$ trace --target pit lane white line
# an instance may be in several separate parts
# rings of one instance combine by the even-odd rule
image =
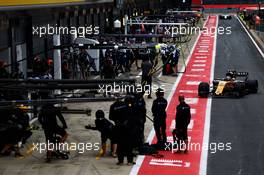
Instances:
[[[196,58],[203,59],[201,58],[205,58],[205,59],[209,57],[205,56],[196,56]]]
[[[191,108],[191,114],[194,115],[196,114],[196,109],[195,108]]]
[[[187,81],[186,85],[199,85],[200,83],[200,81]]]
[[[248,35],[251,40],[256,47],[259,52],[264,59],[264,54],[253,38],[246,28],[245,27],[240,20],[237,15],[235,15],[237,19],[245,31]]]
[[[204,128],[203,144],[208,144],[209,142],[210,125],[211,117],[211,112],[212,100],[210,97],[207,102],[206,112]],[[202,149],[201,156],[200,164],[199,175],[206,175],[207,173],[207,167],[208,151],[207,151],[204,149]],[[215,60],[216,55],[217,37],[217,32],[215,32],[215,37],[213,51],[212,61],[211,70],[210,81],[212,82],[214,78]],[[218,16],[216,19],[216,27],[218,27]]]
[[[200,72],[205,71],[205,69],[191,69],[192,72]]]
[[[199,98],[185,98],[186,103],[189,104],[198,104]]]
[[[205,63],[207,61],[205,60],[196,60],[193,62],[198,63]]]
[[[193,64],[193,67],[205,67],[207,65],[205,64]]]
[[[197,93],[197,91],[191,90],[179,90],[179,93]]]
[[[198,53],[208,53],[208,50],[198,50]]]
[[[206,77],[206,75],[201,75],[189,74],[184,75],[187,77]]]

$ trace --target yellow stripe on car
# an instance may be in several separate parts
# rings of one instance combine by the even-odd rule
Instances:
[[[227,81],[220,81],[215,92],[216,95],[218,95],[222,94],[223,91],[225,86],[227,83]]]

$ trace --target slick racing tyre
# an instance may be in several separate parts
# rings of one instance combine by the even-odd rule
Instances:
[[[201,82],[198,87],[198,96],[204,98],[208,97],[209,95],[210,87],[209,83],[205,82]]]
[[[246,88],[249,92],[250,93],[257,93],[258,91],[258,80],[247,80],[246,83]]]
[[[235,83],[234,92],[232,92],[236,95],[234,96],[241,97],[242,97],[246,95],[246,88],[245,83],[240,82],[236,82],[238,83]]]

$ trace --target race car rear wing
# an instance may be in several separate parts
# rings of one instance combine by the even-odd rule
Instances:
[[[227,73],[232,73],[233,75],[241,77],[247,76],[250,74],[247,72],[237,72],[237,71],[233,69],[229,69],[228,68]]]
[[[250,74],[247,72],[236,72],[236,76],[242,77],[246,77]]]

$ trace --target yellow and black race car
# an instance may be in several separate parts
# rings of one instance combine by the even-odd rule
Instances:
[[[207,97],[210,95],[218,97],[228,97],[226,96],[242,97],[248,94],[253,93],[257,93],[258,91],[258,80],[249,80],[248,77],[249,73],[247,72],[237,72],[234,70],[229,70],[226,74],[226,78],[219,79],[215,79],[213,82],[212,86],[210,88],[210,84],[206,82],[201,82],[198,87],[198,96],[201,97]],[[243,80],[239,80],[236,78],[241,77],[245,78]]]

